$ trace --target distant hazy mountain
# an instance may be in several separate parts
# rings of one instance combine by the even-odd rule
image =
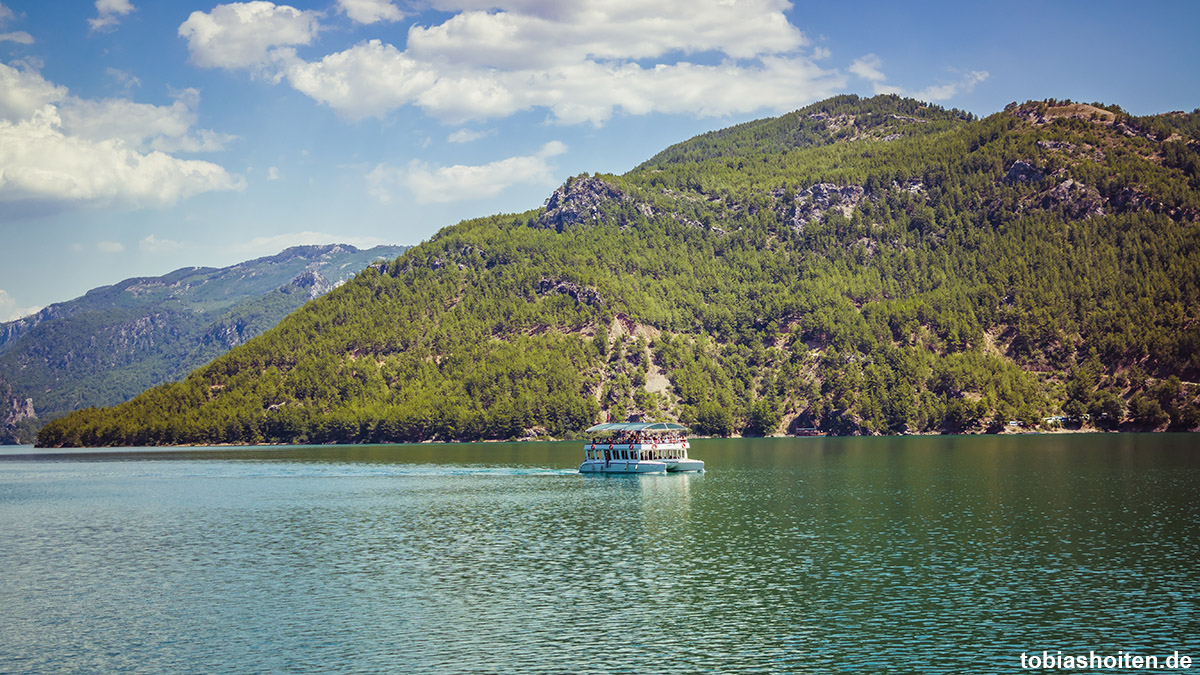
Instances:
[[[0,440],[32,442],[32,433],[41,422],[80,408],[118,404],[152,386],[179,378],[222,353],[269,328],[298,307],[348,280],[375,260],[392,260],[406,247],[381,246],[366,250],[340,244],[292,247],[280,253],[220,269],[196,267],[180,269],[161,277],[139,277],[96,289],[75,300],[53,304],[34,315],[0,325]]]

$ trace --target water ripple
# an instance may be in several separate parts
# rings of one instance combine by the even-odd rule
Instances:
[[[390,461],[353,461],[280,453],[250,461],[188,457],[0,462],[0,570],[0,671],[19,673],[269,673],[853,672],[1010,672],[1021,652],[1044,649],[1199,653],[1200,463],[1194,456],[1144,450],[1134,461],[1123,449],[1081,445],[1051,454],[983,446],[966,455],[933,438],[924,445],[701,444],[695,450],[711,468],[705,475],[598,477],[575,474],[575,451],[498,464],[474,455],[434,462],[390,455]]]

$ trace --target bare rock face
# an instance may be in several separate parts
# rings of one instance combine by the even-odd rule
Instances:
[[[828,212],[835,210],[847,216],[866,198],[865,188],[858,185],[838,185],[830,183],[818,183],[796,194],[793,208],[790,213],[785,213],[784,217],[789,219],[793,228],[800,230],[807,224],[822,221]],[[774,195],[778,200],[785,194],[777,190]]]
[[[552,293],[559,293],[567,295],[580,304],[584,304],[589,306],[604,307],[606,302],[594,287],[585,286],[566,280],[543,277],[539,283],[539,294],[544,295]]]
[[[5,381],[0,381],[0,430],[11,430],[18,424],[27,419],[36,419],[32,398],[20,398],[15,395],[9,385]]]
[[[615,187],[598,178],[586,176],[570,179],[550,196],[545,203],[546,209],[537,222],[535,226],[560,232],[565,230],[594,222],[605,223],[605,218],[601,208],[605,203],[626,201],[629,197]]]
[[[42,322],[60,318],[70,314],[62,304],[56,304],[45,308],[34,314],[0,324],[0,350],[34,328]]]
[[[1062,207],[1070,218],[1081,219],[1104,215],[1104,200],[1097,189],[1068,178],[1043,194],[1039,202],[1040,207],[1046,209],[1056,209]]]
[[[315,298],[331,290],[334,286],[320,273],[312,269],[302,272],[292,279],[290,284],[297,288],[307,290],[310,298]]]
[[[1065,141],[1045,140],[1037,140],[1036,145],[1040,148],[1051,150],[1059,150],[1072,151],[1076,149],[1076,145]]]
[[[1046,176],[1045,172],[1028,161],[1022,160],[1017,160],[1012,164],[1004,178],[1004,182],[1009,183],[1034,183],[1043,181]]]

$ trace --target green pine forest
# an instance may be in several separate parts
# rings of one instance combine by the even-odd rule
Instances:
[[[273,328],[175,382],[156,387],[119,406],[80,410],[45,426],[38,437],[40,446],[372,442],[574,437],[593,423],[630,417],[681,421],[701,435],[772,435],[814,426],[830,434],[979,433],[1060,425],[1088,429],[1195,430],[1200,424],[1200,111],[1134,118],[1116,106],[1050,100],[1011,105],[986,119],[893,96],[840,96],[785,115],[715,131],[668,148],[626,174],[572,176],[539,209],[461,222],[299,309]]]

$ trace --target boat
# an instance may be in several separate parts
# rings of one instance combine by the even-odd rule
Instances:
[[[704,470],[704,461],[687,456],[690,445],[686,437],[687,427],[679,424],[658,422],[640,423],[602,423],[587,429],[588,440],[584,446],[585,458],[579,469],[580,473],[641,473],[698,472]]]
[[[800,437],[823,437],[827,435],[825,432],[815,427],[805,427],[803,428],[799,428],[794,431],[794,435]]]

